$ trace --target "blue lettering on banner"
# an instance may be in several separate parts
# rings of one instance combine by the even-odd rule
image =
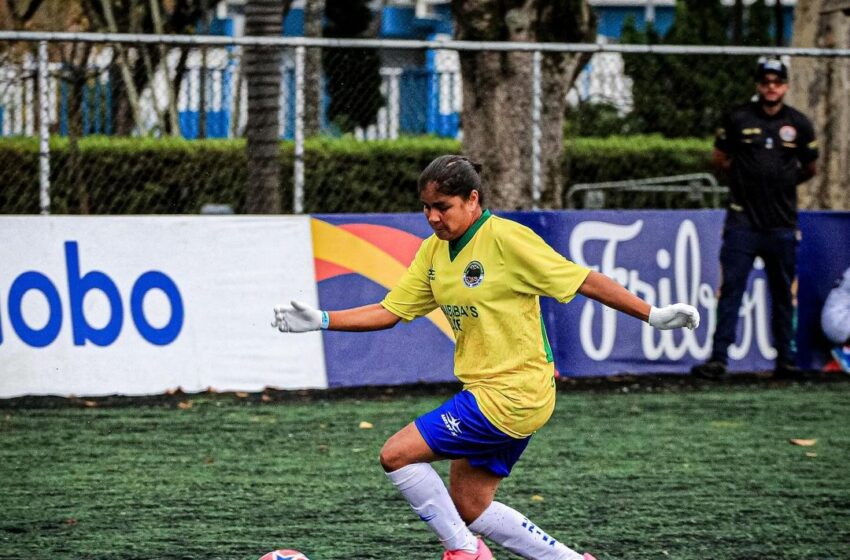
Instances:
[[[57,289],[47,276],[41,273],[33,271],[29,271],[20,275],[13,283],[10,289],[8,301],[9,317],[12,327],[24,343],[34,347],[43,347],[52,343],[58,335],[62,324],[62,309],[61,300]],[[25,294],[31,290],[40,291],[48,302],[49,316],[47,324],[42,329],[33,329],[26,322],[22,314],[22,301]]]
[[[115,284],[105,273],[95,270],[89,272],[81,277],[80,273],[78,247],[76,242],[65,242],[66,265],[74,345],[83,346],[87,340],[99,346],[108,346],[116,340],[121,330],[123,323],[123,309],[118,289]],[[86,294],[93,290],[100,290],[109,300],[110,318],[106,325],[100,329],[93,328],[88,322],[83,311],[83,301]]]
[[[124,321],[124,310],[118,285],[104,272],[96,269],[81,275],[78,242],[69,241],[64,244],[72,337],[75,346],[84,346],[88,341],[98,346],[107,346],[113,343],[120,335]],[[61,330],[63,319],[62,299],[56,286],[45,274],[35,271],[26,271],[16,278],[10,287],[7,304],[9,321],[13,330],[24,343],[32,347],[41,348],[49,345],[55,341]],[[178,337],[182,329],[185,313],[181,294],[175,282],[166,273],[151,270],[142,274],[133,285],[130,297],[130,313],[137,330],[144,339],[153,345],[162,346],[169,344]],[[169,301],[171,312],[168,322],[161,328],[152,326],[145,315],[143,304],[145,296],[154,289],[161,291]],[[37,329],[30,326],[22,314],[23,299],[29,291],[39,292],[46,299],[48,310],[48,320],[44,326]],[[83,303],[87,293],[98,290],[105,295],[109,305],[109,320],[102,328],[95,328],[87,320]],[[0,313],[0,346],[4,342],[2,317]]]
[[[146,340],[155,345],[167,345],[177,338],[182,327],[184,315],[184,310],[180,293],[174,281],[162,272],[154,271],[149,271],[140,276],[133,287],[131,295],[131,313],[137,329]],[[151,289],[159,289],[165,294],[171,305],[171,317],[168,323],[160,329],[153,327],[144,315],[143,302],[145,296]]]

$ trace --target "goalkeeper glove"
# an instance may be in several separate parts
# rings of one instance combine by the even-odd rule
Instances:
[[[274,307],[275,320],[270,324],[282,332],[300,333],[314,331],[321,329],[328,329],[329,317],[327,312],[315,309],[311,306],[301,302],[292,300],[290,306],[281,305]]]
[[[698,310],[689,304],[677,303],[659,308],[652,306],[649,314],[648,323],[655,328],[663,330],[685,327],[694,330],[699,326],[700,318]]]

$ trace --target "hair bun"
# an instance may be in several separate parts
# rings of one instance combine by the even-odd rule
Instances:
[[[438,192],[450,196],[461,196],[465,201],[469,199],[472,191],[477,191],[479,204],[483,204],[484,194],[482,190],[480,173],[483,168],[481,164],[472,161],[467,157],[462,155],[448,154],[436,158],[423,170],[419,177],[417,184],[420,194],[431,184],[435,184]]]

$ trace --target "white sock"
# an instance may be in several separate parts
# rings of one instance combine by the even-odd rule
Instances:
[[[443,481],[430,464],[424,463],[415,463],[386,474],[400,491],[411,507],[438,537],[446,550],[463,550],[474,553],[477,549],[477,539],[462,520],[453,503]]]
[[[484,536],[523,558],[537,560],[582,560],[583,555],[576,552],[557,541],[538,528],[519,512],[501,503],[494,501],[469,527],[473,531]]]

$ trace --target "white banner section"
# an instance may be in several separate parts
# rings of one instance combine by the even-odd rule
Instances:
[[[267,386],[286,389],[327,387],[321,334],[284,335],[272,328],[273,306],[296,298],[315,305],[317,301],[309,217],[239,217],[184,216],[178,217],[0,217],[0,398],[27,395],[59,395],[156,394],[180,387],[183,391],[228,390],[258,391]]]

